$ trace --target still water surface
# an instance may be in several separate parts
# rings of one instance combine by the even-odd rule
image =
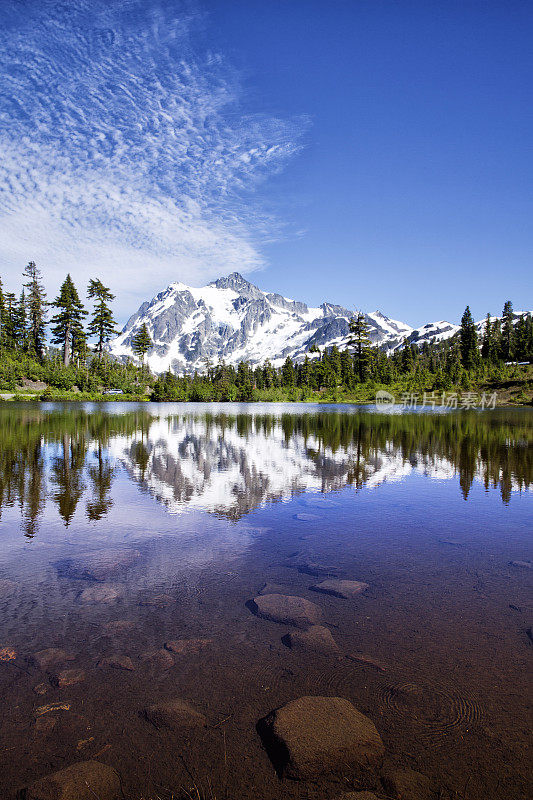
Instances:
[[[533,411],[522,408],[475,412],[380,414],[353,406],[110,404],[12,404],[0,406],[0,796],[11,797],[17,787],[75,762],[94,758],[118,769],[127,799],[182,797],[198,788],[209,798],[332,798],[351,787],[339,774],[312,784],[279,782],[255,730],[256,722],[271,710],[301,695],[345,696],[373,720],[385,743],[389,765],[416,769],[432,778],[442,798],[526,798],[533,792],[528,775],[528,691],[531,674]],[[291,628],[253,616],[248,604],[267,582],[317,603],[343,655],[335,657],[288,649],[281,639]],[[177,697],[189,702],[208,718],[209,727],[187,735],[155,728],[141,714],[148,704]],[[353,601],[311,591],[327,575],[363,581],[370,587]]]

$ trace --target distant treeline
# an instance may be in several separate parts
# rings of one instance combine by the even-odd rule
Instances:
[[[206,362],[204,372],[186,376],[176,376],[169,371],[156,380],[152,396],[155,400],[210,401],[309,399],[316,395],[327,394],[333,399],[351,394],[362,399],[370,395],[379,386],[395,387],[398,391],[443,391],[457,388],[467,390],[488,382],[500,382],[510,377],[512,369],[507,362],[533,362],[533,326],[530,314],[515,318],[511,302],[505,302],[502,319],[492,320],[488,313],[480,341],[469,307],[464,312],[459,333],[443,342],[426,342],[418,346],[407,341],[403,347],[390,354],[371,343],[363,313],[357,314],[350,323],[351,337],[347,347],[341,350],[336,346],[320,351],[313,347],[302,361],[295,362],[289,356],[278,369],[267,360],[262,366],[253,367],[243,361],[236,367],[222,363],[215,365]]]

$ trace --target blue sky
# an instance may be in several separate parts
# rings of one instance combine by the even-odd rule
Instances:
[[[497,314],[506,298],[519,307],[532,307],[532,146],[533,4],[529,2],[374,0],[204,0],[198,3],[157,0],[2,0],[0,17],[0,273],[8,286],[18,289],[20,272],[30,257],[39,263],[52,295],[68,270],[81,285],[97,274],[117,293],[117,310],[121,320],[174,279],[199,285],[236,269],[264,288],[316,304],[326,299],[366,310],[376,309],[414,325],[437,319],[458,320],[467,302],[478,319],[488,310]]]

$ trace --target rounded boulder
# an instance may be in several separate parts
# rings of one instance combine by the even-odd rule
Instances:
[[[302,597],[278,594],[266,594],[255,597],[251,608],[258,617],[278,623],[289,625],[300,628],[306,628],[321,621],[321,610],[317,605]]]
[[[327,774],[352,775],[366,775],[380,768],[385,750],[382,740],[372,721],[356,709],[351,702],[343,698],[335,697],[305,696],[293,701],[272,712],[258,723],[258,730],[273,764],[280,775],[295,779],[313,779]]]
[[[19,792],[19,800],[92,800],[96,797],[100,800],[118,800],[122,795],[119,775],[114,769],[104,764],[94,761],[86,761],[72,765],[39,780]]]

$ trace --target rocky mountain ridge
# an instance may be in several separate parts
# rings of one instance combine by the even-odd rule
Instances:
[[[169,369],[178,374],[204,369],[208,363],[216,363],[222,360],[232,365],[245,360],[255,366],[269,359],[274,366],[278,366],[289,356],[299,362],[312,348],[345,347],[349,338],[349,323],[354,311],[342,306],[325,302],[318,307],[310,307],[303,302],[287,298],[277,293],[263,291],[236,272],[198,288],[175,281],[150,301],[144,302],[126,324],[119,336],[110,343],[110,353],[118,358],[133,357],[132,338],[145,322],[154,345],[148,356],[148,363],[152,372],[161,373]],[[429,323],[416,329],[376,311],[365,315],[372,342],[389,352],[404,345],[406,340],[418,344],[432,339],[443,340],[457,332],[458,326],[446,321]],[[483,321],[477,327],[482,329]]]

